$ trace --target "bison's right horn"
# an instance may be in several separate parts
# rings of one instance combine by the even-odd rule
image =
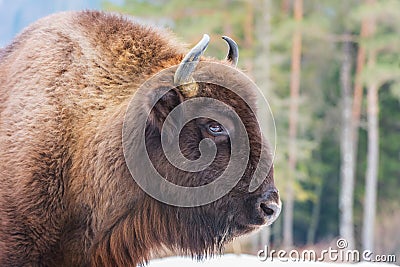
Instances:
[[[237,66],[239,55],[239,51],[237,43],[234,40],[227,36],[222,36],[222,40],[223,38],[227,43],[229,47],[229,49],[228,53],[226,57],[226,60],[230,61],[234,66]]]
[[[207,34],[204,34],[203,37],[199,43],[189,51],[189,52],[184,58],[178,67],[175,73],[174,78],[174,83],[176,86],[180,86],[181,91],[185,96],[190,97],[197,95],[198,90],[198,86],[194,82],[194,80],[192,76],[201,56],[207,48],[210,38]]]

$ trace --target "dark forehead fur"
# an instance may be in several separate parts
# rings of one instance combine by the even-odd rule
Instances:
[[[256,86],[242,72],[234,68],[225,62],[215,62],[218,64],[204,64],[200,63],[194,76],[195,81],[197,79],[201,81],[209,81],[210,84],[202,87],[199,93],[199,96],[210,97],[223,100],[227,104],[234,108],[241,107],[246,104],[256,111]],[[206,58],[205,62],[212,61]]]
[[[226,237],[221,231],[226,227],[226,220],[215,221],[216,216],[204,216],[164,205],[147,196],[134,182],[127,169],[123,156],[121,130],[127,104],[139,86],[147,79],[161,70],[179,64],[187,51],[186,47],[178,43],[171,34],[135,22],[125,17],[94,11],[62,13],[43,18],[27,28],[8,46],[0,50],[0,266],[41,266],[43,259],[48,259],[48,266],[130,266],[148,260],[153,249],[160,249],[167,243],[171,249],[181,246],[184,253],[195,255],[212,249]],[[217,71],[199,64],[198,73],[230,81],[232,85],[241,90],[249,103],[255,104],[255,97],[245,80],[238,79],[229,71]],[[244,107],[239,97],[233,93],[214,85],[205,85],[199,95],[220,99],[238,110]],[[202,207],[201,212],[208,214],[215,212]],[[228,63],[204,57],[204,61]],[[193,226],[193,222],[199,222],[197,228]]]

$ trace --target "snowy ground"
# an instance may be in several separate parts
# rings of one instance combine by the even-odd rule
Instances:
[[[265,267],[269,266],[278,267],[282,266],[285,267],[291,266],[302,267],[344,267],[348,266],[355,267],[392,267],[397,265],[385,263],[376,263],[362,262],[353,264],[335,263],[313,262],[306,262],[302,261],[298,262],[294,262],[290,261],[286,262],[282,262],[276,259],[273,260],[273,262],[269,261],[261,261],[254,256],[246,255],[224,255],[224,256],[211,259],[200,262],[197,262],[187,258],[173,257],[155,260],[151,261],[148,267],[217,267]]]

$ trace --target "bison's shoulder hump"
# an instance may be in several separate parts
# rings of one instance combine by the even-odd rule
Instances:
[[[159,50],[165,46],[175,50],[178,46],[173,34],[164,29],[160,29],[153,26],[147,25],[137,21],[135,18],[114,13],[110,13],[97,11],[83,11],[74,13],[74,20],[85,32],[89,36],[95,39],[97,43],[116,46],[120,43],[124,43],[125,46],[134,45],[138,48],[157,49]]]
[[[173,34],[167,30],[144,24],[135,20],[133,17],[113,13],[98,11],[68,11],[54,14],[43,18],[37,21],[24,29],[22,33],[15,38],[13,42],[0,53],[6,55],[14,51],[17,51],[24,47],[28,47],[31,51],[37,47],[46,47],[50,52],[53,46],[62,46],[65,42],[69,42],[80,49],[83,53],[103,56],[105,60],[109,60],[114,61],[118,58],[126,61],[137,62],[150,60],[155,62],[184,53],[186,49],[178,42]]]

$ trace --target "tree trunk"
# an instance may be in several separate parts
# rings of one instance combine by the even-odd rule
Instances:
[[[286,15],[289,16],[290,8],[290,0],[282,0],[281,5],[281,12]]]
[[[374,81],[368,85],[367,102],[368,136],[367,166],[366,177],[366,188],[364,202],[364,211],[362,241],[363,249],[373,251],[374,247],[374,231],[376,211],[377,187],[377,180],[379,160],[379,140],[378,111],[379,107],[378,100],[378,89],[379,85]],[[376,51],[372,48],[371,48],[368,55],[368,67],[370,70],[374,68],[376,64]],[[371,37],[375,31],[375,20],[371,18],[369,21],[368,33]],[[371,5],[375,4],[375,0],[367,0],[367,4]]]
[[[302,0],[294,0],[294,15],[297,26],[293,34],[291,71],[290,90],[289,133],[289,150],[288,169],[289,171],[286,189],[286,199],[284,209],[283,243],[284,247],[287,249],[291,248],[293,244],[293,222],[294,200],[294,185],[296,173],[297,155],[296,147],[297,145],[297,135],[298,113],[300,81],[301,61],[301,40],[302,38],[300,26],[302,19]]]
[[[361,110],[363,95],[363,83],[361,78],[364,68],[366,54],[366,50],[364,46],[360,43],[359,43],[357,55],[356,68],[354,87],[353,103],[352,110],[352,121],[351,125],[352,139],[352,145],[350,146],[352,158],[352,162],[349,166],[351,169],[352,178],[356,184],[357,157],[358,151],[358,142],[360,122]],[[369,34],[369,22],[368,18],[363,18],[361,23],[360,38],[362,39],[366,38]],[[349,225],[347,230],[345,229],[339,231],[344,234],[350,232],[354,233],[354,228],[352,224],[351,229]],[[353,200],[351,204],[353,206]],[[350,250],[352,247],[350,244]]]
[[[341,181],[339,201],[340,217],[340,222],[339,229],[341,237],[346,239],[348,243],[348,249],[354,249],[355,244],[354,239],[353,213],[354,189],[354,170],[355,164],[352,127],[352,108],[351,87],[352,89],[351,80],[351,45],[349,41],[345,41],[342,46],[343,50],[343,57],[341,71],[342,106],[342,116],[341,137],[340,141],[341,147]]]
[[[365,56],[365,48],[363,45],[359,44],[357,56],[353,101],[351,113],[351,121],[346,121],[348,114],[347,106],[348,102],[344,99],[346,110],[342,109],[342,121],[343,123],[341,145],[342,156],[341,173],[341,189],[339,201],[340,213],[340,223],[339,227],[340,235],[348,241],[348,249],[354,249],[355,245],[354,233],[353,212],[354,198],[353,200],[354,190],[354,186],[356,179],[356,169],[358,145],[358,136],[360,121],[362,99],[363,97],[363,85],[361,77],[364,68]],[[364,18],[361,25],[360,37],[363,38],[367,37],[368,33],[368,20]],[[348,132],[350,125],[350,137]],[[346,161],[346,155],[350,155],[349,156]],[[347,141],[350,140],[350,145]]]
[[[354,156],[356,160],[358,141],[358,130],[360,122],[361,107],[363,92],[363,84],[361,79],[361,75],[363,71],[364,67],[365,57],[366,51],[365,53],[365,48],[363,45],[359,44],[357,56],[356,74],[354,86],[354,92],[352,112],[352,122],[353,140]],[[368,21],[365,17],[362,21],[360,35],[361,39],[362,39],[368,36]]]
[[[378,117],[378,86],[375,84],[369,86],[368,91],[368,152],[367,161],[366,184],[364,211],[363,241],[363,249],[373,251],[374,247],[374,231],[376,211],[377,185],[377,180],[379,157],[379,140]]]
[[[367,111],[368,123],[368,145],[367,160],[366,183],[364,210],[364,215],[363,236],[362,240],[363,244],[363,249],[373,251],[374,247],[374,231],[376,211],[377,187],[377,181],[379,158],[379,139],[378,116],[378,85],[374,83],[368,86],[367,106],[368,105]],[[372,66],[375,61],[375,53],[371,51],[369,61]]]

